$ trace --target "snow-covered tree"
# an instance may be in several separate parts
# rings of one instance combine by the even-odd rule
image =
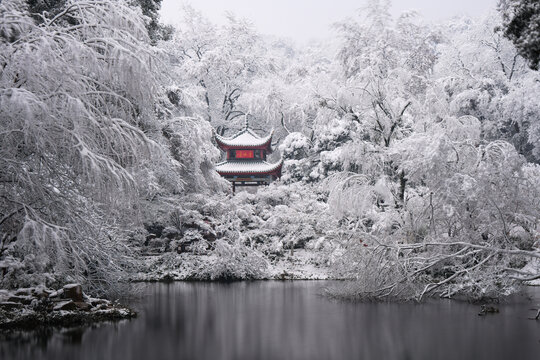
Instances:
[[[35,22],[23,1],[9,0],[0,3],[0,169],[0,206],[2,233],[0,252],[2,264],[10,263],[0,280],[4,286],[23,286],[29,282],[86,281],[94,290],[103,291],[113,288],[133,263],[126,241],[128,226],[137,221],[137,182],[133,175],[135,170],[153,154],[159,159],[162,149],[144,133],[154,128],[154,98],[158,63],[149,49],[149,40],[140,9],[133,8],[123,1],[69,1],[54,15]],[[29,272],[33,278],[20,275]]]
[[[267,71],[267,66],[263,57],[265,51],[259,38],[252,25],[246,20],[229,15],[227,24],[223,26],[215,26],[199,12],[189,6],[184,6],[183,11],[183,21],[174,34],[171,41],[162,43],[162,47],[170,57],[174,65],[173,84],[178,87],[184,101],[189,104],[189,98],[196,102],[198,106],[197,111],[203,113],[205,117],[216,128],[219,133],[223,133],[228,129],[236,127],[234,122],[241,123],[240,117],[250,109],[242,109],[237,107],[237,100],[254,77]]]
[[[509,38],[514,44],[518,50],[521,56],[528,60],[529,65],[531,69],[538,70],[540,62],[540,4],[534,0],[500,0],[499,5],[499,9],[502,13],[504,18],[503,28],[505,36]]]
[[[437,107],[430,107],[439,113],[454,116],[472,115],[479,119],[482,125],[482,137],[487,140],[503,139],[510,142],[524,155],[530,160],[538,161],[533,150],[537,147],[534,141],[530,141],[530,136],[535,136],[535,119],[538,115],[538,103],[534,100],[539,94],[536,84],[538,76],[537,72],[528,69],[512,43],[503,37],[501,33],[493,30],[502,21],[497,14],[491,14],[479,22],[474,24],[468,20],[461,20],[451,23],[446,35],[448,41],[440,47],[441,52],[440,59],[435,69],[436,85],[432,88],[430,98]]]

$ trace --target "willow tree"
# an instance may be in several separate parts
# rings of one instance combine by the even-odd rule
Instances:
[[[137,184],[132,174],[148,155],[159,148],[142,131],[152,127],[156,65],[149,50],[149,39],[140,10],[122,1],[67,1],[62,9],[54,14],[30,14],[24,2],[19,0],[7,0],[0,3],[0,236],[0,283],[4,286],[23,286],[33,282],[86,281],[93,290],[108,290],[118,282],[132,263],[129,249],[124,241],[126,229],[136,214]]]

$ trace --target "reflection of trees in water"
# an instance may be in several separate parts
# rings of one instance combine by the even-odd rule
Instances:
[[[261,359],[459,359],[537,359],[538,339],[538,322],[526,319],[534,315],[529,309],[533,303],[525,297],[516,298],[510,302],[498,305],[500,313],[482,317],[477,316],[480,306],[458,301],[428,299],[423,303],[363,303],[334,300],[319,295],[323,286],[336,285],[336,282],[290,281],[259,281],[253,282],[215,283],[187,282],[167,284],[148,284],[149,293],[139,307],[139,319],[83,327],[65,328],[41,328],[31,332],[0,334],[0,359],[52,359],[56,360],[115,359]],[[530,296],[537,301],[540,297],[540,289],[530,289]]]
[[[77,349],[85,340],[84,335],[91,331],[105,328],[118,330],[122,323],[130,322],[127,320],[120,320],[118,321],[108,321],[97,324],[71,327],[39,326],[32,330],[16,331],[0,331],[0,352],[2,359],[16,359],[33,356],[37,353],[44,355],[47,353],[55,353],[62,350],[67,345],[75,345]]]

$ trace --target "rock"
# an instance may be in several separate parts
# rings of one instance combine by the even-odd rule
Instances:
[[[39,300],[36,298],[35,298],[31,301],[30,306],[33,309],[37,309],[39,305]]]
[[[169,226],[162,230],[162,237],[165,237],[171,239],[179,239],[181,236],[181,232],[175,227]]]
[[[478,314],[479,316],[483,316],[489,313],[495,314],[493,313],[499,313],[499,309],[497,307],[485,305],[481,305],[481,309],[479,313]]]
[[[39,299],[35,298],[32,302],[30,306],[34,311],[39,312],[50,312],[53,306],[53,303],[47,298],[43,298]]]
[[[217,238],[217,234],[215,232],[209,231],[206,231],[202,232],[202,237],[206,240],[212,242],[214,242]]]
[[[294,248],[297,249],[303,249],[306,247],[306,243],[307,243],[315,238],[314,234],[305,234],[300,236],[299,236],[294,243]]]
[[[168,273],[164,275],[161,280],[164,282],[169,283],[169,282],[173,282],[174,280],[174,276],[169,273]]]
[[[177,248],[177,253],[180,254],[184,253],[188,251],[189,247],[190,244],[186,242],[183,242],[179,244]]]
[[[148,246],[150,241],[158,237],[154,234],[152,233],[148,235],[145,238],[144,246]]]
[[[39,297],[41,291],[33,293],[33,296],[17,296],[12,292],[0,290],[0,333],[5,329],[26,329],[30,330],[39,325],[69,327],[94,322],[108,320],[114,320],[132,317],[136,315],[134,312],[117,304],[113,305],[108,301],[104,299],[92,299],[82,293],[80,284],[71,284],[65,287],[65,291],[68,295],[77,296],[81,294],[87,301],[73,301],[72,299],[48,298]],[[21,300],[31,299],[30,305],[25,305],[18,301],[5,301],[8,296]],[[91,305],[91,299],[100,304],[95,307]],[[20,292],[20,294],[25,294],[28,292]]]
[[[245,223],[247,223],[250,218],[250,215],[246,210],[242,209],[238,209],[236,212],[237,217],[243,221]]]
[[[56,291],[55,291],[50,294],[49,293],[49,298],[58,298],[62,296],[64,291],[65,290],[61,289]]]
[[[79,284],[68,284],[63,287],[63,294],[65,299],[70,299],[76,302],[83,302],[83,297],[82,286]]]
[[[63,301],[54,306],[53,310],[77,310],[78,308],[78,307],[75,302],[71,300],[66,300],[68,301]]]
[[[94,298],[90,298],[89,301],[91,305],[95,307],[96,306],[104,304],[108,305],[110,302],[108,300],[104,299]]]
[[[92,307],[93,306],[85,302],[75,302],[76,307],[80,310],[87,311],[89,311]]]
[[[99,304],[90,310],[94,311],[105,310],[110,309],[110,304]]]
[[[165,238],[154,238],[148,241],[148,247],[155,249],[158,249],[165,248],[170,240],[171,239]]]
[[[158,237],[158,238],[162,236],[162,233],[165,228],[166,227],[162,224],[157,222],[155,222],[151,224],[144,224],[145,228],[149,234],[149,236],[152,235],[154,235],[154,237]],[[147,239],[148,241],[148,236]]]
[[[33,298],[30,296],[21,296],[13,295],[15,296],[11,296],[6,300],[9,302],[15,302],[27,305],[30,304]]]
[[[21,303],[15,302],[6,301],[4,302],[0,302],[0,309],[7,310],[19,308],[23,306]]]
[[[288,273],[286,270],[282,270],[284,271],[282,273],[277,275],[277,279],[282,280],[289,280],[293,279],[293,274]]]
[[[37,286],[32,292],[32,294],[33,296],[41,299],[48,298],[49,296],[52,292],[52,290],[45,288],[47,287],[41,286]]]
[[[15,295],[20,296],[28,296],[32,295],[32,293],[36,290],[33,288],[20,288],[15,291]]]

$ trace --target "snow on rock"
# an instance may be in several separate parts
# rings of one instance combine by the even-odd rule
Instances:
[[[41,285],[31,288],[24,288],[12,291],[6,290],[0,290],[0,329],[34,328],[40,325],[49,325],[70,326],[99,321],[135,317],[136,313],[130,309],[104,299],[91,298],[82,292],[82,286],[78,284],[69,284],[60,289],[55,291]]]
[[[70,300],[65,300],[67,301],[62,301],[57,303],[53,308],[53,310],[57,311],[60,310],[74,310],[78,309],[78,308],[74,301]]]
[[[63,293],[65,298],[68,298],[74,301],[82,302],[83,301],[83,297],[82,286],[79,284],[68,284],[63,287]]]

